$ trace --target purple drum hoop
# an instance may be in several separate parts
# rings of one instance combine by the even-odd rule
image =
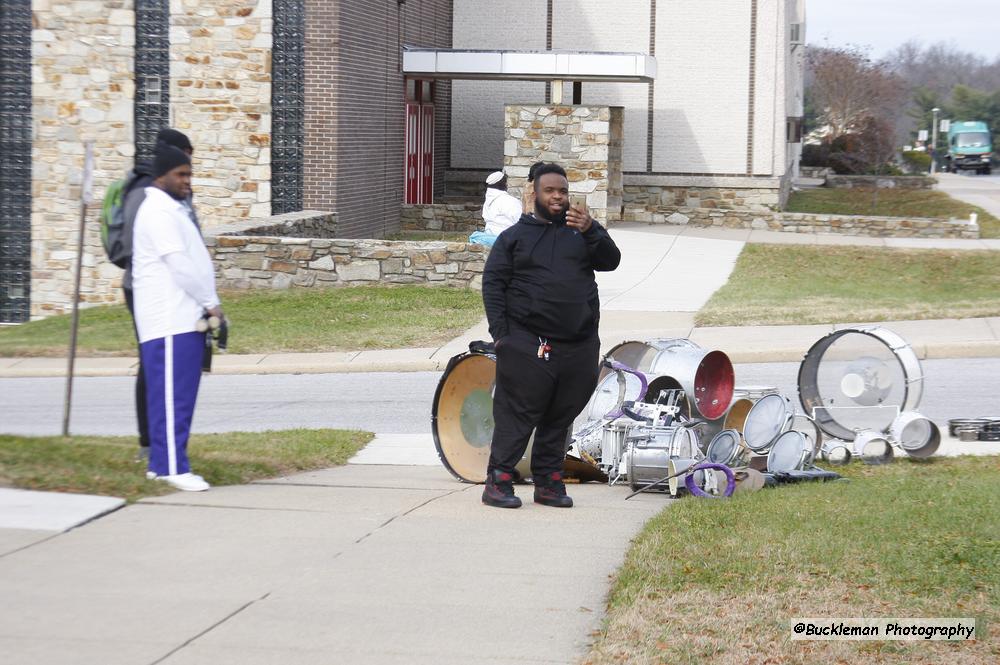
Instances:
[[[734,472],[727,466],[723,464],[713,463],[701,463],[687,470],[688,474],[685,479],[685,485],[687,489],[692,495],[704,498],[725,498],[729,497],[734,493],[736,485],[735,476]],[[699,470],[718,470],[723,472],[727,478],[727,486],[722,496],[718,497],[703,491],[696,485],[693,472]]]

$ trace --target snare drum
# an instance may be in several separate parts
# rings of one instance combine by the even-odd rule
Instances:
[[[599,467],[612,479],[616,476],[626,473],[626,469],[622,467],[623,458],[626,448],[626,439],[630,431],[640,423],[629,418],[620,418],[605,425],[602,434]]]

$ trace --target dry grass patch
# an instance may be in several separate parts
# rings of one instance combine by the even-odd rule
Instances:
[[[856,463],[842,470],[847,480],[830,483],[807,483],[740,495],[725,501],[686,499],[672,504],[649,523],[633,544],[610,592],[608,619],[584,662],[588,665],[616,663],[811,664],[954,663],[989,665],[1000,661],[1000,535],[1000,493],[995,490],[1000,457],[962,457],[918,462],[907,458],[879,468]],[[920,617],[975,617],[977,624],[977,642],[827,641],[791,641],[790,619],[794,617],[865,618]]]

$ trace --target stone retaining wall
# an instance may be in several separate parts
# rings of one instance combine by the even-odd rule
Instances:
[[[781,212],[759,212],[702,208],[662,208],[651,211],[644,207],[626,207],[623,221],[686,225],[704,227],[745,228],[775,231],[807,233],[826,233],[878,237],[969,238],[974,239],[979,238],[979,227],[964,220],[953,220],[930,218],[910,218],[833,215]]]
[[[471,233],[478,230],[483,230],[485,224],[481,214],[482,210],[482,203],[473,203],[442,203],[422,205],[403,205],[401,213],[401,228],[405,231],[437,231],[463,233]]]
[[[653,185],[639,185],[625,184],[623,199],[626,208],[643,206],[649,208],[657,208],[663,206],[680,206],[692,208],[707,208],[767,211],[780,207],[781,189],[767,188],[696,187]]]
[[[484,246],[461,243],[340,239],[317,237],[324,229],[335,227],[335,215],[312,211],[272,217],[263,224],[248,222],[210,229],[206,234],[205,241],[216,267],[217,287],[232,289],[282,289],[294,287],[326,287],[383,284],[422,284],[481,289],[482,273],[488,251]],[[317,234],[310,237],[283,237],[265,234],[285,230]]]
[[[937,182],[934,178],[926,176],[871,176],[867,175],[859,176],[835,175],[831,174],[826,176],[825,187],[838,188],[865,188],[932,189]]]

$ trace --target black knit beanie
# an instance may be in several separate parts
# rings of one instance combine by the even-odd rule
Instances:
[[[193,152],[193,147],[188,136],[177,130],[170,128],[162,128],[157,135],[157,143],[164,143],[175,147],[185,151],[189,151]]]
[[[157,147],[155,154],[154,161],[153,176],[157,178],[182,165],[191,165],[191,158],[183,151],[171,145],[160,143]]]

